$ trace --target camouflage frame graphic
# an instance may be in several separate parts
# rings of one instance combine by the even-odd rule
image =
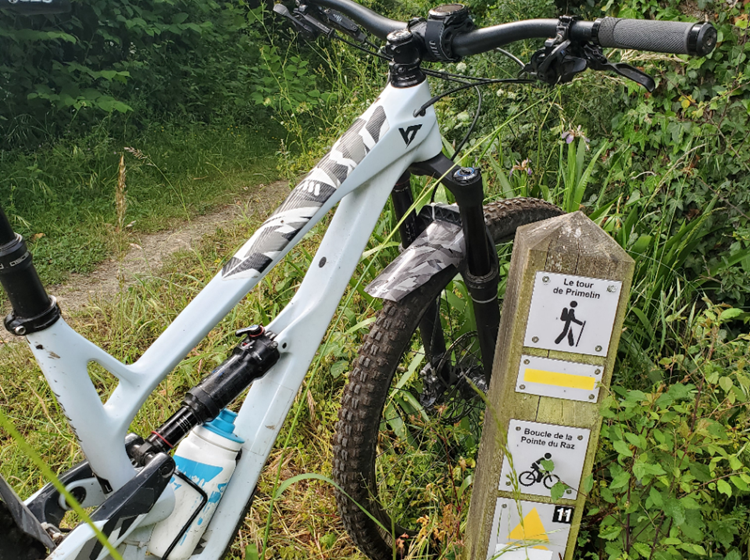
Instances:
[[[223,266],[222,273],[223,278],[247,278],[256,276],[267,268],[275,256],[291,242],[322,206],[335,192],[390,128],[383,106],[376,102],[372,107],[354,122],[344,135],[335,143],[331,149],[294,189],[278,209],[264,223],[245,245]]]

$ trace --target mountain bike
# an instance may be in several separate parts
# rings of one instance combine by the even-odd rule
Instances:
[[[636,68],[606,60],[602,46],[702,55],[713,50],[717,34],[710,23],[661,22],[605,18],[590,23],[570,17],[512,22],[477,30],[464,5],[445,4],[408,23],[388,19],[349,0],[302,1],[294,11],[276,6],[303,36],[336,38],[369,51],[374,47],[361,28],[387,44],[379,54],[389,60],[389,84],[264,223],[134,364],[123,364],[75,332],[61,317],[58,305],[42,286],[25,243],[0,209],[0,279],[14,311],[4,320],[9,332],[25,338],[68,419],[86,459],[22,502],[0,478],[0,521],[6,529],[0,553],[23,559],[94,560],[110,557],[114,549],[127,560],[190,558],[216,560],[224,557],[252,501],[258,478],[384,206],[392,199],[403,251],[367,289],[384,303],[361,348],[344,393],[334,443],[334,476],[340,513],[353,540],[373,560],[406,555],[431,514],[447,515],[446,530],[422,532],[422,541],[431,552],[446,546],[453,530],[460,527],[459,495],[468,495],[471,466],[479,440],[483,402],[480,395],[489,381],[500,317],[498,253],[521,225],[560,215],[561,211],[547,202],[528,198],[499,200],[485,206],[481,170],[458,165],[444,154],[440,131],[427,75],[459,84],[445,94],[492,83],[540,81],[549,84],[565,83],[587,68],[611,71],[653,89],[654,81]],[[311,265],[291,302],[267,326],[253,325],[236,332],[241,341],[224,362],[188,392],[172,416],[145,437],[127,432],[131,422],[155,387],[326,214],[338,205]],[[547,39],[515,80],[481,79],[423,68],[422,62],[451,62],[533,37]],[[411,185],[412,175],[438,179],[457,201],[452,205],[415,200]],[[91,361],[107,369],[120,383],[104,404],[86,372]],[[70,496],[83,506],[95,508],[89,519],[65,534],[58,527],[74,503]],[[182,447],[194,437],[221,443],[222,451]],[[247,389],[236,416],[225,410]],[[227,475],[225,481],[208,489],[218,472]]]

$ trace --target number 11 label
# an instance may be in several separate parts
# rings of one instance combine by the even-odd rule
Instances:
[[[558,523],[571,524],[573,516],[574,511],[574,507],[560,506],[556,506],[553,515],[553,521]]]

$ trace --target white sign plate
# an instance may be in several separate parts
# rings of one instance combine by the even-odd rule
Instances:
[[[511,419],[508,427],[507,448],[511,458],[504,456],[502,466],[499,489],[506,491],[514,491],[513,478],[517,477],[517,486],[521,493],[550,497],[552,487],[559,481],[568,486],[563,497],[575,500],[580,482],[590,433],[589,429],[564,426]],[[541,462],[545,460],[552,461],[554,467],[551,472],[547,472]]]
[[[524,343],[528,347],[601,356],[606,356],[612,332],[622,284],[621,281],[597,279],[579,276],[538,271],[536,275]]]
[[[498,498],[492,528],[488,550],[487,559],[510,560],[557,560],[564,557],[574,511],[574,507],[526,501],[517,502],[508,498]]]
[[[599,395],[599,386],[603,373],[603,366],[599,366],[532,356],[522,355],[517,379],[516,392],[563,399],[596,403]]]

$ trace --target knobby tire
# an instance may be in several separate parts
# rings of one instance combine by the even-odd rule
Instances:
[[[458,369],[482,367],[477,344],[471,349],[464,341],[468,335],[463,327],[452,328],[450,317],[444,318],[446,298],[444,291],[458,273],[458,268],[451,266],[399,302],[385,301],[361,347],[344,391],[334,440],[333,478],[343,491],[336,491],[337,502],[345,527],[359,548],[372,560],[387,560],[405,556],[412,542],[420,541],[420,549],[431,553],[460,538],[458,527],[468,508],[468,491],[460,486],[471,474],[480,436],[483,402],[466,382],[461,390],[447,390],[443,402],[426,410],[413,405],[419,399],[421,363],[406,385],[403,380],[409,376],[409,365],[420,359],[419,350],[404,360],[404,355],[418,348],[425,335],[419,336],[418,327],[426,309],[439,299],[446,344]],[[484,207],[489,234],[497,244],[511,240],[519,226],[562,214],[558,208],[541,200],[519,198],[497,201]],[[361,505],[387,529],[381,529],[357,504]],[[395,471],[402,478],[389,481]],[[397,409],[403,416],[396,418],[393,411]],[[461,493],[463,507],[456,499]],[[441,422],[441,415],[450,417]]]

